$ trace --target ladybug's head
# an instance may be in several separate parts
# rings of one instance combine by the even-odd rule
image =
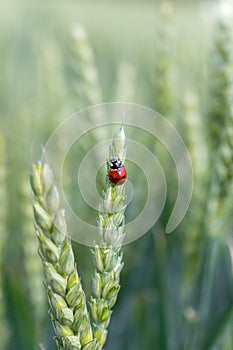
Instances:
[[[121,162],[118,158],[118,161],[116,158],[112,158],[111,160],[110,167],[112,169],[117,169],[121,166]]]

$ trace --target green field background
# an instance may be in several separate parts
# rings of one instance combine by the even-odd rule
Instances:
[[[233,346],[233,291],[231,250],[232,246],[232,192],[233,176],[232,170],[233,154],[230,133],[233,128],[233,34],[231,25],[219,24],[220,8],[217,1],[55,1],[0,1],[0,255],[1,280],[0,285],[0,350],[26,350],[39,349],[40,342],[46,350],[55,350],[54,335],[50,321],[36,237],[34,233],[28,177],[32,162],[40,157],[42,147],[58,124],[80,110],[98,103],[122,101],[143,105],[159,112],[174,124],[186,143],[193,163],[194,179],[193,198],[188,212],[183,221],[173,234],[165,235],[164,229],[176,197],[177,186],[174,182],[176,171],[164,148],[150,140],[144,140],[148,147],[156,150],[166,174],[168,193],[164,211],[157,225],[139,240],[123,248],[125,265],[122,275],[119,299],[114,309],[105,350],[231,350]],[[91,292],[92,259],[90,249],[74,242],[73,247],[84,286],[88,296]],[[84,41],[72,37],[72,29],[76,25],[82,26],[86,33]],[[143,183],[143,174],[136,175],[130,180],[138,186]],[[218,210],[211,216],[208,210],[210,201],[215,201]],[[140,202],[134,210],[136,214],[146,197],[142,190]],[[222,135],[217,147],[213,146],[220,134]],[[88,48],[92,54],[86,58],[85,53]],[[94,79],[88,78],[94,71]],[[67,178],[73,174],[67,171]]]

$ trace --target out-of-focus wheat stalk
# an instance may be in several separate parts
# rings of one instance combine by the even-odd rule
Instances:
[[[39,242],[39,252],[43,263],[45,275],[45,285],[48,295],[51,308],[50,314],[56,335],[56,341],[58,349],[72,349],[95,350],[97,341],[93,338],[92,331],[86,305],[86,300],[77,271],[70,238],[68,237],[64,211],[59,208],[59,195],[56,187],[54,183],[52,171],[47,164],[42,164],[39,162],[33,166],[31,177],[31,185],[34,197],[34,210],[35,224],[37,235]]]
[[[106,341],[107,333],[107,328],[109,324],[113,307],[116,302],[118,293],[120,288],[120,273],[123,267],[121,247],[124,237],[124,222],[125,200],[126,200],[124,184],[119,186],[113,184],[108,181],[107,187],[103,195],[103,199],[100,208],[100,213],[98,219],[100,238],[100,244],[95,246],[93,250],[94,264],[96,269],[94,274],[92,283],[93,295],[90,301],[94,335],[98,342],[98,349],[102,349]],[[110,146],[109,157],[109,163],[113,157],[124,162],[125,158],[125,136],[123,126],[115,136]]]
[[[64,65],[61,47],[57,45],[57,42],[49,37],[44,38],[42,33],[36,33],[33,45],[33,53],[36,57],[34,62],[36,68],[33,73],[35,76],[35,81],[31,89],[30,95],[30,99],[24,107],[25,120],[28,125],[30,130],[35,127],[36,131],[33,135],[33,141],[36,145],[42,140],[46,140],[49,136],[52,133],[64,116],[70,113],[67,109],[67,91],[65,83]],[[38,45],[38,41],[43,42],[43,45]],[[27,117],[31,115],[31,119]]]
[[[200,245],[203,237],[206,199],[208,190],[207,181],[209,173],[208,168],[209,161],[208,154],[208,149],[206,140],[206,136],[204,133],[204,127],[199,108],[197,96],[190,92],[185,97],[184,110],[184,114],[187,142],[188,149],[191,157],[194,176],[194,186],[190,214],[190,219],[188,223],[187,233],[184,247],[186,256],[196,263],[189,264],[186,270],[187,281],[187,285],[192,285],[193,279],[200,256],[201,252]]]
[[[217,24],[216,31],[216,38],[212,63],[212,73],[210,81],[211,85],[210,96],[210,100],[212,104],[212,108],[210,111],[210,139],[212,146],[212,162],[211,166],[212,172],[208,202],[208,209],[206,217],[207,229],[211,236],[223,235],[225,219],[229,213],[229,205],[231,205],[231,199],[233,188],[233,97],[233,41],[232,37],[233,27],[228,18],[221,18]]]
[[[232,107],[230,98],[232,87],[232,76],[233,72],[232,55],[232,26],[228,18],[224,17],[220,17],[217,21],[216,26],[214,47],[213,48],[210,56],[209,79],[209,100],[208,123],[209,135],[210,151],[214,154],[220,145],[222,137],[222,130],[225,129],[227,120],[232,113]]]
[[[205,232],[209,235],[210,239],[205,252],[205,261],[203,269],[203,283],[200,292],[200,307],[201,319],[196,329],[194,337],[193,348],[200,348],[200,344],[204,334],[204,330],[208,323],[211,304],[213,285],[218,262],[222,246],[225,244],[223,239],[225,235],[229,233],[227,227],[229,220],[229,212],[232,212],[233,207],[232,203],[233,185],[232,165],[233,157],[233,144],[232,140],[233,132],[233,101],[232,76],[233,72],[232,25],[228,17],[221,17],[216,24],[216,37],[214,49],[212,57],[212,66],[209,83],[210,83],[210,99],[211,107],[209,113],[209,122],[210,132],[209,136],[210,142],[210,167],[211,171],[209,191],[207,198],[207,206],[204,224],[205,224]],[[233,313],[233,307],[230,311],[221,324],[222,332],[227,328]],[[219,337],[218,332],[216,332],[216,337]]]
[[[71,108],[73,108],[72,113],[77,112],[83,109],[102,102],[102,92],[100,83],[98,70],[95,61],[94,53],[88,39],[88,35],[85,28],[80,23],[75,23],[70,27],[69,40],[69,46],[66,55],[66,84],[68,93],[67,100],[70,101]],[[79,198],[73,198],[73,192],[71,183],[72,179],[67,176],[64,180],[68,189],[70,190],[70,197],[76,207]],[[91,133],[89,137],[89,142],[97,143],[97,141],[94,133]],[[88,122],[90,122],[90,127],[92,122],[87,115]],[[82,151],[82,144],[77,152]],[[74,159],[71,163],[72,164],[76,163]],[[75,153],[75,158],[78,156]]]
[[[88,37],[85,29],[82,25],[78,24],[74,24],[71,29],[70,55],[69,59],[68,74],[68,86],[70,87],[70,91],[73,97],[73,103],[77,111],[85,107],[100,103],[102,100],[102,95],[100,87],[98,71],[94,59],[94,54],[92,49],[88,41]]]
[[[3,264],[5,252],[6,230],[5,220],[6,218],[6,213],[5,211],[7,198],[6,197],[6,188],[5,177],[6,173],[5,168],[6,167],[5,160],[5,149],[3,136],[0,133],[0,326],[0,348],[5,349],[7,345],[9,335],[9,331],[6,319],[6,313],[4,296],[3,281]]]
[[[136,73],[134,68],[131,64],[124,62],[123,62],[119,65],[117,77],[116,94],[116,101],[125,102],[132,102],[135,100],[136,96],[136,89],[135,87],[137,82],[136,81]]]
[[[44,95],[45,101],[44,101],[46,108],[46,114],[50,117],[46,118],[46,125],[48,128],[48,119],[51,125],[51,131],[53,131],[53,128],[57,126],[58,122],[64,117],[66,104],[66,95],[65,82],[63,61],[61,52],[59,48],[52,40],[45,44],[41,66],[42,64],[41,78],[44,83]]]
[[[172,79],[172,45],[171,47],[172,39],[172,26],[173,10],[172,3],[168,0],[162,2],[161,11],[161,15],[159,20],[158,37],[159,38],[157,42],[155,62],[155,81],[154,88],[155,94],[154,98],[155,102],[154,106],[155,110],[166,117],[170,115],[173,106]]]

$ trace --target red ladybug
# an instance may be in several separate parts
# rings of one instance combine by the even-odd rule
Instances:
[[[122,165],[121,161],[116,159],[117,158],[112,158],[111,161],[110,168],[108,172],[108,175],[110,182],[116,185],[122,185],[126,180],[127,175],[125,167]]]

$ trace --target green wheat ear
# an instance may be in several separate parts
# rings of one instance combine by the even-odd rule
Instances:
[[[40,162],[34,164],[31,176],[31,186],[33,193],[33,203],[36,233],[39,241],[39,253],[43,263],[45,275],[45,284],[51,309],[50,314],[56,336],[56,341],[58,349],[74,350],[79,349],[88,350],[92,350],[96,349],[96,340],[93,338],[92,331],[86,305],[86,300],[76,268],[75,261],[70,239],[67,233],[67,228],[63,210],[59,208],[59,196],[58,191],[54,183],[52,172],[48,165]]]
[[[233,67],[232,44],[233,46],[232,32],[233,26],[229,18],[222,18],[217,22],[216,31],[216,37],[211,66],[212,80],[210,92],[210,99],[211,103],[210,114],[210,134],[212,163],[211,164],[211,177],[207,211],[205,217],[207,232],[212,236],[221,236],[228,233],[228,227],[227,227],[232,210],[233,176],[233,156],[232,152],[233,146],[233,111],[232,104],[233,96],[232,83]]]
[[[33,211],[31,205],[31,196],[29,182],[25,183],[26,176],[22,178],[19,195],[20,205],[20,212],[22,219],[22,241],[23,261],[22,261],[26,278],[25,284],[25,288],[27,292],[27,296],[28,302],[32,309],[33,321],[34,321],[33,328],[35,335],[36,339],[40,338],[43,333],[43,326],[46,314],[45,311],[47,307],[46,296],[45,291],[41,282],[43,277],[43,268],[41,264],[40,258],[37,253],[37,242],[36,237],[34,233],[33,226]]]
[[[214,46],[211,53],[209,68],[209,102],[210,100],[208,113],[209,139],[211,155],[215,155],[216,151],[220,145],[222,140],[222,134],[225,127],[227,127],[227,120],[232,114],[232,78],[233,70],[232,47],[232,25],[228,18],[222,17],[217,20],[215,27],[215,37]]]
[[[76,23],[71,27],[70,38],[70,46],[68,71],[70,75],[71,79],[68,80],[68,86],[70,90],[71,94],[73,94],[74,106],[79,110],[84,107],[100,103],[102,100],[102,92],[100,87],[99,76],[98,70],[95,62],[95,58],[94,53],[90,44],[89,43],[88,35],[84,27],[80,24]]]
[[[124,230],[124,213],[126,206],[125,185],[116,186],[107,181],[107,186],[103,196],[98,219],[98,223],[100,236],[100,244],[95,246],[92,251],[94,260],[95,271],[92,285],[93,295],[90,302],[93,325],[93,329],[94,335],[98,342],[98,349],[102,349],[106,341],[107,333],[107,328],[109,324],[113,307],[116,302],[118,293],[120,288],[120,273],[123,267],[121,247],[125,235]],[[125,145],[125,135],[123,125],[114,137],[109,150],[109,161],[112,158],[118,158],[124,163],[126,150]]]

